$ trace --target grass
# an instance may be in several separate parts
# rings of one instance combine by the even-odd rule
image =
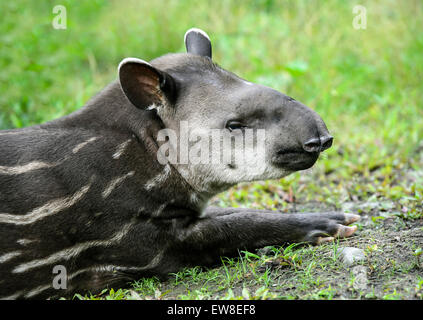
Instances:
[[[77,296],[80,298],[135,299],[139,298],[220,299],[336,299],[344,297],[366,299],[389,299],[422,298],[421,258],[418,249],[422,247],[421,233],[423,189],[423,66],[423,3],[417,0],[397,1],[360,1],[367,10],[367,29],[358,31],[352,27],[354,2],[338,0],[318,1],[168,1],[95,1],[60,1],[67,9],[67,30],[54,30],[52,25],[54,1],[1,1],[0,39],[2,46],[0,57],[0,129],[23,127],[47,121],[74,111],[116,77],[117,64],[125,57],[133,56],[148,60],[168,52],[183,52],[183,32],[194,26],[207,30],[212,40],[214,60],[224,67],[249,80],[276,88],[309,106],[320,114],[335,138],[334,144],[311,170],[294,174],[282,180],[242,184],[214,198],[212,203],[222,206],[237,206],[278,210],[284,212],[332,209],[340,209],[361,214],[358,237],[346,242],[313,247],[306,246],[273,248],[270,256],[241,252],[239,259],[222,258],[222,266],[209,270],[197,268],[181,271],[165,283],[154,279],[140,279],[129,289],[115,288],[98,296]],[[350,275],[333,255],[337,245],[355,245],[366,250],[370,284],[367,292],[358,292],[351,286]],[[396,235],[401,241],[391,242]]]

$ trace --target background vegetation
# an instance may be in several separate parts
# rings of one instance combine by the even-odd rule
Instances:
[[[297,210],[340,209],[360,213],[371,222],[362,224],[358,236],[380,239],[384,243],[393,237],[392,232],[418,227],[421,236],[423,187],[423,4],[420,0],[393,1],[347,1],[339,0],[317,1],[296,0],[290,1],[257,0],[231,1],[68,1],[0,1],[0,42],[0,129],[22,127],[40,123],[69,113],[79,108],[91,97],[116,77],[117,64],[125,57],[132,56],[149,60],[166,53],[184,51],[183,36],[188,28],[195,26],[207,31],[213,41],[214,61],[248,80],[276,88],[316,110],[322,117],[335,138],[334,145],[310,171],[294,174],[282,180],[243,184],[213,199],[217,205],[269,208],[285,212]],[[170,288],[166,295],[180,298],[235,297],[336,298],[345,297],[410,298],[421,297],[423,282],[417,271],[421,269],[418,251],[423,245],[420,235],[409,244],[410,256],[385,268],[397,278],[399,274],[407,278],[408,284],[393,285],[383,272],[380,282],[371,283],[369,292],[345,292],[351,278],[344,287],[334,284],[333,276],[340,267],[335,259],[319,260],[315,253],[325,254],[334,249],[330,245],[317,248],[273,248],[272,258],[285,258],[289,270],[272,277],[271,271],[254,272],[266,263],[267,256],[240,254],[240,258],[211,271],[190,269],[166,284],[149,279],[136,283],[132,291],[107,292],[109,298],[146,297],[164,298],[163,288]],[[67,8],[67,30],[54,30],[52,9],[58,3]],[[367,29],[359,30],[353,29],[353,7],[359,3],[367,9]],[[369,251],[369,265],[375,255],[375,242],[355,243]],[[305,288],[298,285],[300,277],[309,271]],[[387,228],[384,222],[394,218],[396,229]],[[244,277],[251,265],[255,268],[251,278]],[[285,278],[280,274],[290,274],[291,282]],[[393,260],[397,251],[389,246],[392,253]]]

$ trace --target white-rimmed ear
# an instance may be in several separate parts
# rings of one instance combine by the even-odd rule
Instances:
[[[212,58],[212,47],[211,42],[209,37],[203,30],[196,28],[191,28],[185,33],[184,40],[185,45],[188,53],[207,57]]]
[[[173,103],[176,98],[176,85],[174,79],[168,74],[155,68],[149,63],[143,60],[135,58],[125,58],[119,65],[118,69],[120,85],[127,98],[138,108],[145,109],[152,105],[163,105],[167,102]]]

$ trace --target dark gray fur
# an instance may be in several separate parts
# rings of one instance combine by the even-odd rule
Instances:
[[[214,264],[223,255],[235,255],[238,249],[250,249],[296,241],[318,242],[321,237],[338,234],[354,219],[341,213],[307,214],[288,214],[236,208],[204,208],[209,198],[235,183],[209,179],[200,190],[197,184],[180,175],[179,166],[172,166],[166,182],[146,190],[146,182],[163,172],[164,168],[157,160],[158,143],[156,139],[158,131],[194,114],[210,120],[214,127],[224,128],[227,120],[235,115],[251,127],[266,129],[269,134],[269,149],[273,165],[286,173],[308,168],[314,164],[320,152],[330,145],[331,139],[323,122],[315,112],[296,101],[272,89],[258,85],[246,85],[242,79],[214,64],[209,57],[190,53],[184,54],[169,54],[150,62],[152,70],[165,76],[160,86],[165,95],[158,98],[143,92],[136,98],[140,105],[134,106],[122,90],[121,82],[133,80],[130,74],[110,84],[81,109],[69,115],[44,124],[17,130],[0,131],[0,168],[18,168],[37,161],[51,166],[13,174],[0,171],[0,215],[24,216],[49,203],[75,195],[84,190],[74,204],[36,221],[17,224],[0,220],[0,297],[24,299],[69,296],[75,292],[98,292],[107,287],[125,286],[130,281],[153,275],[163,277],[184,267]],[[69,277],[66,290],[57,290],[51,287],[53,276],[52,269],[54,265],[65,265]],[[164,117],[154,110],[145,110],[149,102],[161,103],[169,109]],[[104,194],[111,181],[133,172],[115,186],[105,198]],[[117,147],[128,142],[120,157],[116,157]],[[55,209],[46,207],[47,213]],[[95,136],[93,141],[83,144]],[[307,147],[309,141],[315,142]]]

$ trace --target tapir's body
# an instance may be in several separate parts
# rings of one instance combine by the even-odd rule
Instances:
[[[308,241],[316,243],[332,236],[349,236],[356,229],[343,226],[357,220],[356,216],[339,213],[286,215],[256,210],[227,208],[206,208],[207,201],[212,196],[239,181],[282,177],[290,172],[312,166],[323,147],[322,136],[328,135],[323,122],[314,112],[276,91],[251,84],[211,63],[211,51],[202,56],[204,40],[200,38],[198,47],[194,39],[188,54],[169,55],[148,63],[131,61],[121,65],[120,81],[112,83],[79,110],[65,117],[37,126],[16,130],[0,131],[0,298],[41,298],[67,296],[74,292],[97,292],[106,287],[120,286],[145,276],[164,276],[188,266],[213,264],[222,255],[235,254],[239,248],[250,249],[292,241]],[[266,167],[260,177],[236,166],[193,167],[160,162],[157,157],[161,144],[157,136],[161,129],[177,127],[175,119],[182,120],[193,115],[204,116],[220,95],[226,105],[236,105],[233,110],[243,109],[250,117],[243,117],[245,123],[257,118],[276,141],[282,141],[288,152],[274,152],[277,165]],[[268,125],[275,118],[284,117],[288,129],[301,115],[305,111],[303,117],[313,119],[313,124],[299,129],[307,142],[300,146],[301,152],[296,151],[293,139],[280,133],[272,134],[280,125]],[[261,102],[272,104],[280,100],[285,108],[291,104],[291,113],[278,114],[279,107],[269,116],[254,107]],[[63,266],[66,271],[66,285],[54,286],[55,266]],[[317,152],[311,135],[318,131],[320,136]],[[131,77],[138,67],[143,68],[141,76]],[[131,84],[143,77],[148,77],[140,86]],[[211,115],[209,119],[196,120],[205,122],[216,121],[217,115]],[[241,106],[255,97],[258,103]],[[233,94],[227,94],[228,88],[233,88]],[[281,154],[287,154],[285,160],[280,160]]]
[[[51,287],[53,275],[52,270],[53,265],[65,265],[71,286],[78,277],[87,279],[90,283],[71,290],[100,289],[112,278],[122,279],[111,267],[138,266],[131,271],[138,276],[176,271],[182,265],[170,264],[150,263],[162,255],[163,244],[171,240],[175,227],[169,217],[186,215],[188,219],[181,219],[182,225],[199,216],[197,199],[193,190],[179,178],[171,166],[164,166],[155,161],[157,149],[152,139],[159,129],[155,114],[132,108],[117,82],[112,84],[82,110],[64,118],[39,126],[19,130],[1,131],[0,138],[1,165],[0,170],[0,183],[3,187],[0,195],[1,211],[13,216],[0,215],[0,252],[9,254],[9,259],[3,255],[5,262],[1,263],[0,292],[4,295],[11,294],[27,297],[41,293],[49,295],[65,294],[60,290],[45,291],[45,284]],[[28,288],[28,282],[33,282],[31,291],[11,292],[16,288]],[[107,280],[94,276],[97,272],[109,274]],[[163,199],[172,200],[165,208]],[[54,263],[43,263],[49,256]],[[137,238],[132,240],[126,239],[132,234]],[[156,178],[163,174],[163,179]],[[153,214],[157,219],[151,220]],[[31,261],[36,263],[24,265]],[[129,112],[126,108],[134,109]],[[101,159],[113,160],[108,162]],[[12,271],[13,277],[8,275]]]

